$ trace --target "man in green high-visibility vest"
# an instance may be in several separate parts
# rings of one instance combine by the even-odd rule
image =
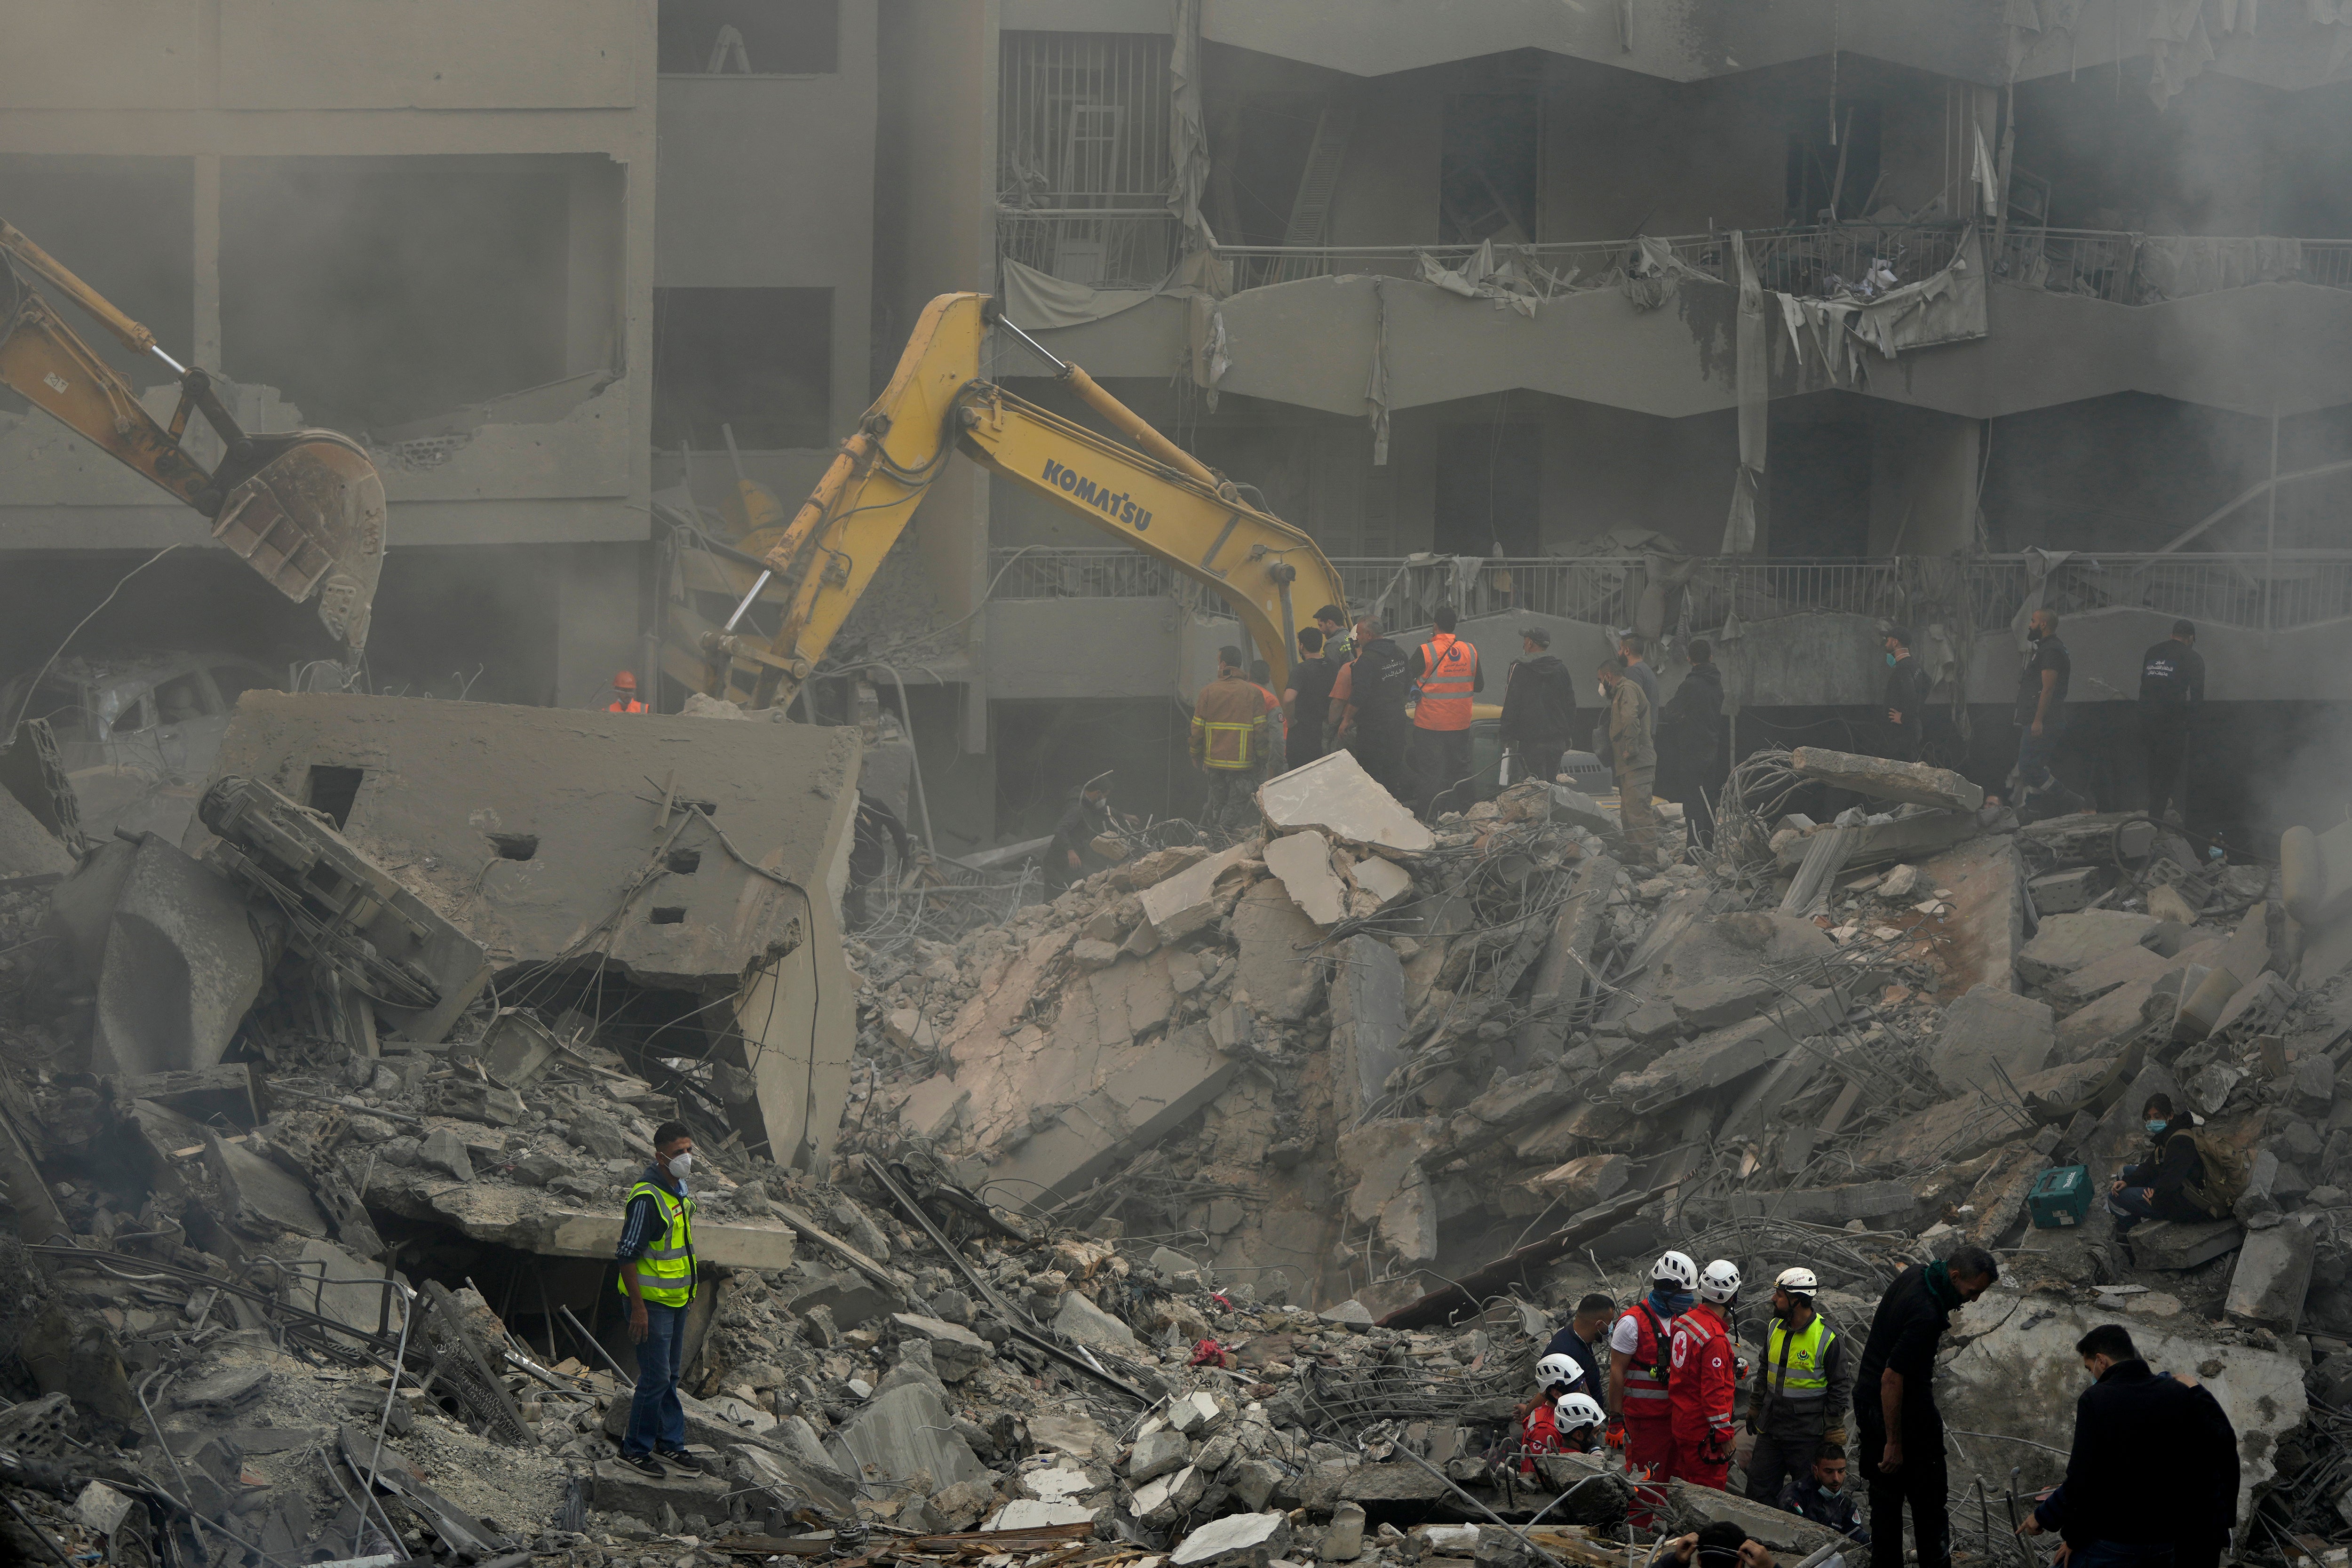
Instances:
[[[699,1470],[701,1463],[686,1450],[684,1412],[677,1392],[688,1307],[695,1293],[695,1261],[691,1227],[693,1203],[686,1183],[692,1161],[692,1137],[683,1123],[667,1121],[654,1131],[655,1162],[631,1189],[616,1257],[620,1271],[618,1287],[628,1298],[629,1335],[636,1346],[638,1372],[629,1418],[620,1448],[623,1461],[650,1477],[665,1476],[664,1462],[687,1471]]]

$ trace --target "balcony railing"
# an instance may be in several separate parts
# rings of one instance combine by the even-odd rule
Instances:
[[[1666,580],[1665,620],[1700,631],[1811,613],[1920,621],[1966,617],[1979,633],[2012,626],[2034,594],[2033,562],[2024,555],[1998,555],[1964,563],[1928,557],[1829,561],[1755,561],[1735,557],[1660,564]],[[2352,552],[2294,552],[2277,554],[2075,554],[2048,571],[2040,603],[2066,616],[2104,608],[2138,607],[2209,625],[2282,630],[2352,618]],[[1436,606],[1449,603],[1469,616],[1528,612],[1614,627],[1629,625],[1651,578],[1651,563],[1641,556],[1457,560],[1422,557],[1335,559],[1352,610],[1377,613],[1393,626],[1425,625]],[[1023,548],[992,550],[992,599],[1169,597],[1203,614],[1226,614],[1216,595],[1151,556],[1122,549]]]
[[[1165,281],[1180,256],[1181,222],[1162,208],[1057,207],[1032,209],[998,209],[998,242],[1001,255],[1051,276],[1099,289],[1151,289]]]

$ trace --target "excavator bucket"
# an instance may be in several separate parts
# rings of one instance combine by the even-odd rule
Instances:
[[[214,535],[297,604],[317,597],[317,614],[328,631],[348,647],[354,664],[363,650],[383,554],[386,503],[383,481],[362,447],[332,431],[309,430],[249,438],[265,461],[228,490],[214,524]]]

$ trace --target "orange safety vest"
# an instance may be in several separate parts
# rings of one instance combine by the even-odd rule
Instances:
[[[1425,669],[1420,682],[1421,695],[1413,718],[1417,728],[1437,731],[1459,731],[1470,728],[1473,686],[1477,671],[1477,651],[1474,646],[1451,634],[1439,633],[1421,649]]]
[[[632,699],[609,704],[606,711],[617,713],[642,713],[649,710],[646,704]]]

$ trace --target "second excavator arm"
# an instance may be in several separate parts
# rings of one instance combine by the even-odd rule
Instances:
[[[958,293],[937,298],[924,310],[888,385],[764,558],[764,569],[726,630],[703,638],[716,692],[725,691],[728,660],[740,658],[759,668],[753,706],[786,702],[814,671],[952,450],[1077,513],[1092,525],[1159,559],[1222,597],[1242,621],[1281,689],[1297,632],[1324,604],[1347,604],[1339,574],[1307,533],[1243,500],[1235,488],[1170,442],[1086,375],[1018,334],[1047,359],[1083,401],[1131,442],[1132,447],[1031,404],[981,376],[982,342],[996,318],[988,297]],[[733,627],[772,580],[784,602],[782,625],[765,647]]]

